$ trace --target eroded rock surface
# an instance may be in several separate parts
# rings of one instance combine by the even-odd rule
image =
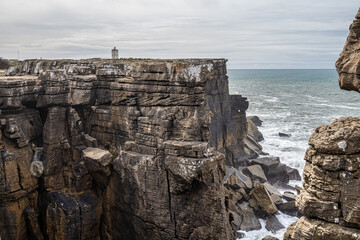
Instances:
[[[6,77],[0,77],[1,141],[0,168],[0,239],[124,239],[233,239],[235,235],[231,229],[228,210],[225,206],[223,180],[225,173],[225,163],[230,166],[239,165],[246,154],[244,141],[247,127],[245,113],[248,106],[246,99],[238,95],[229,95],[226,71],[226,60],[153,60],[115,61],[98,60],[34,60],[24,61],[21,68],[12,69]]]
[[[360,162],[359,157],[360,152],[357,148],[357,136],[360,132],[357,127],[360,123],[360,118],[346,117],[336,120],[327,126],[319,126],[312,135],[309,141],[310,146],[305,155],[306,164],[303,175],[304,180],[303,184],[304,188],[296,199],[296,206],[304,216],[300,220],[289,227],[285,235],[285,239],[359,239],[360,223],[360,183],[359,179],[360,173],[359,166]]]

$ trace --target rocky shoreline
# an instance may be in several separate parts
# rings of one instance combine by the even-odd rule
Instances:
[[[245,149],[247,156],[239,167],[226,167],[226,174],[224,181],[226,200],[226,206],[230,214],[231,227],[236,231],[240,231],[237,237],[242,238],[244,234],[240,233],[262,229],[259,219],[262,219],[266,221],[265,229],[273,233],[285,228],[278,220],[277,215],[280,212],[290,216],[302,217],[295,206],[296,192],[300,192],[300,186],[294,188],[288,185],[290,180],[296,180],[300,181],[301,177],[298,171],[280,162],[279,157],[268,156],[268,154],[263,152],[260,143],[264,139],[258,127],[262,125],[262,121],[256,116],[249,116],[247,119],[247,134],[245,142]],[[269,235],[265,239],[278,239]],[[283,194],[277,189],[281,189],[285,192]]]
[[[229,95],[225,59],[155,60],[93,60],[28,60],[23,62],[21,67],[11,67],[4,77],[0,77],[1,141],[0,236],[5,239],[150,239],[233,239],[240,236],[238,230],[250,231],[259,228],[259,218],[267,219],[267,228],[274,232],[281,228],[275,214],[279,210],[291,215],[298,215],[294,206],[294,195],[289,192],[281,195],[276,189],[277,185],[286,186],[290,179],[299,178],[298,172],[283,165],[278,158],[266,156],[259,143],[263,138],[257,127],[262,121],[255,117],[246,118],[247,100],[239,95]]]

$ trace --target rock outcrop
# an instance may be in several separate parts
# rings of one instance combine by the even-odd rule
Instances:
[[[92,59],[88,60],[25,60],[21,68],[10,69],[8,76],[0,77],[1,140],[0,163],[0,239],[216,239],[233,239],[234,235],[229,222],[230,213],[226,207],[223,180],[225,173],[225,163],[230,166],[239,165],[246,154],[244,144],[247,129],[245,114],[248,104],[245,98],[238,95],[229,95],[225,59],[206,60],[137,60],[129,61]]]
[[[339,74],[339,84],[341,89],[348,90],[352,90],[360,92],[360,41],[359,43],[360,35],[360,9],[355,18],[356,18],[350,26],[350,32],[346,42],[343,50],[339,58],[336,63],[336,68]]]
[[[298,196],[295,203],[304,216],[301,219],[290,226],[285,234],[284,239],[297,239],[301,240],[324,239],[360,239],[360,171],[359,167],[360,161],[360,118],[344,117],[333,121],[330,125],[318,127],[312,135],[309,141],[309,147],[305,155],[306,164],[303,175],[304,183],[304,188]],[[339,76],[339,84],[342,89],[359,91],[360,41],[360,9],[353,23],[350,27],[350,33],[344,48],[336,65]]]

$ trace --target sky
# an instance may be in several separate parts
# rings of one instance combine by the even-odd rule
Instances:
[[[31,0],[0,0],[0,57],[14,59],[18,58],[18,51],[20,59],[41,58],[45,59],[64,58],[84,59],[96,57],[111,58],[111,50],[115,45],[119,50],[119,57],[148,58],[228,58],[228,68],[251,69],[325,68],[332,69],[345,43],[349,26],[360,6],[359,0],[244,0]]]

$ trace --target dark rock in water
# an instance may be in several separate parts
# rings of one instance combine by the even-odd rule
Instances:
[[[297,192],[297,194],[299,194],[302,188],[299,186],[297,185],[296,184],[295,189]]]
[[[249,204],[245,202],[239,205],[238,206],[240,211],[242,215],[242,222],[240,228],[241,230],[246,231],[260,230],[262,228],[260,223],[253,210],[249,205]]]
[[[251,136],[249,135],[248,134],[244,140],[244,144],[245,152],[248,157],[255,158],[259,156],[260,155],[264,154],[262,150],[262,146]]]
[[[295,201],[288,201],[290,202],[286,202],[278,204],[277,203],[278,210],[285,214],[292,216],[300,217],[301,215],[301,214],[298,210],[295,205]]]
[[[252,121],[248,120],[247,121],[247,134],[251,136],[253,138],[258,142],[262,141],[263,140],[264,140],[263,134],[259,131],[257,127]]]
[[[295,201],[296,197],[297,196],[293,193],[288,191],[285,191],[283,195],[283,198],[288,201]]]
[[[236,232],[235,235],[236,239],[239,239],[240,237],[240,239],[246,236],[245,235],[243,232]]]
[[[265,183],[264,184],[265,188],[266,188],[270,195],[273,201],[276,205],[279,204],[283,202],[282,198],[282,194],[273,186],[268,182],[267,182]]]
[[[264,240],[280,240],[277,238],[269,235],[263,238],[261,239]]]
[[[254,123],[257,127],[262,126],[262,122],[264,121],[260,120],[261,119],[257,116],[248,116],[246,117],[248,121],[249,120]]]
[[[261,166],[259,165],[252,165],[243,169],[242,170],[243,173],[248,176],[253,180],[257,179],[261,182],[266,182],[267,180],[267,179]]]
[[[253,159],[248,163],[251,165],[260,165],[270,183],[279,183],[283,185],[287,184],[289,181],[289,177],[286,170],[286,165],[280,162],[280,159],[277,157],[263,157],[261,158]]]
[[[233,230],[235,231],[240,230],[241,225],[243,220],[241,216],[239,216],[239,214],[235,212],[229,210],[229,220],[231,224]]]
[[[273,232],[271,233],[275,233],[280,230],[284,228],[284,227],[279,221],[276,216],[277,215],[271,215],[267,217],[266,218],[266,223],[265,227],[267,230]]]
[[[286,170],[288,177],[289,175],[289,180],[294,180],[301,181],[301,177],[298,170],[294,168],[287,166],[286,165]]]
[[[290,134],[279,132],[279,136],[282,137],[291,137],[291,134]]]
[[[250,193],[250,197],[254,200],[254,204],[255,206],[255,203],[259,210],[267,215],[275,214],[278,210],[269,193],[265,187],[264,184],[258,184],[260,185],[256,185]]]

